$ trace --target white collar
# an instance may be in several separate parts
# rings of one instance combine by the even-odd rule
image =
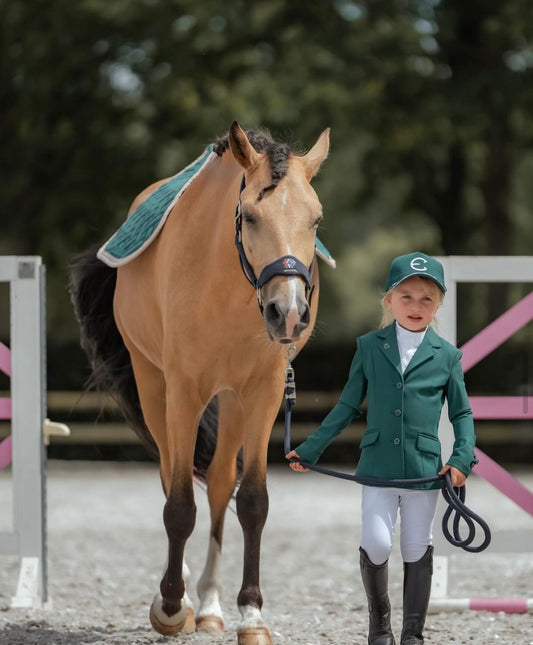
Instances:
[[[404,328],[395,321],[395,324],[397,340],[403,344],[418,347],[422,341],[424,337],[427,330],[427,327],[423,330],[419,332],[415,332],[408,330]]]
[[[400,326],[396,320],[395,328],[402,373],[404,372],[418,348],[422,342],[426,332],[427,328],[419,332],[412,332]]]

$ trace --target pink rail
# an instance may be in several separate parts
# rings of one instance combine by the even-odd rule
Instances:
[[[9,436],[0,442],[0,469],[4,468],[10,464],[12,460],[12,440],[11,436]],[[11,351],[6,345],[0,342],[0,371],[9,376],[11,376]],[[11,399],[4,397],[0,397],[0,419],[4,420],[11,419],[12,414]]]
[[[519,330],[533,319],[533,291],[495,320],[461,347],[463,352],[462,365],[465,372],[479,362]],[[533,494],[503,468],[479,449],[475,450],[479,462],[474,468],[474,472],[481,476],[533,517]],[[470,397],[474,419],[533,419],[533,397],[526,396],[522,397]]]
[[[479,362],[498,347],[510,337],[533,319],[533,291],[508,310],[462,346],[463,355],[462,360],[462,365],[465,372]]]
[[[474,419],[501,419],[524,420],[533,418],[533,396],[528,396],[476,397],[474,396],[469,398],[473,413]]]
[[[478,463],[473,469],[476,474],[482,477],[519,506],[528,513],[533,516],[533,493],[522,484],[506,470],[482,451],[476,448],[475,452]]]

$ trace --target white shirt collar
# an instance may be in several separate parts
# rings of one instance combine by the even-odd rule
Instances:
[[[395,325],[396,335],[399,353],[401,361],[402,373],[403,373],[424,338],[427,328],[419,332],[412,332],[400,326],[396,320]]]
[[[423,330],[419,332],[413,332],[404,328],[395,320],[395,324],[397,339],[410,344],[416,344],[417,347],[422,341],[424,337],[427,330],[427,327]]]

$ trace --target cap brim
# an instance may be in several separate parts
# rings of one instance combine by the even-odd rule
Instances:
[[[431,280],[438,286],[442,293],[446,293],[446,288],[444,284],[436,277],[432,275],[427,273],[427,272],[422,275],[419,271],[416,271],[407,275],[406,275],[400,280],[388,287],[387,291],[391,290],[395,288],[407,279],[411,277],[418,277]]]

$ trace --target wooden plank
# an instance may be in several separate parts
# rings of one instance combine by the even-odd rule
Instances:
[[[91,412],[98,413],[102,411],[119,411],[115,401],[107,394],[102,392],[88,391],[47,391],[47,407],[49,412],[69,412],[84,413]],[[297,391],[296,410],[304,412],[328,412],[335,404],[340,396],[340,392],[302,391]],[[10,397],[9,391],[0,391],[0,397]]]
[[[139,444],[140,441],[135,433],[125,423],[117,422],[94,423],[74,422],[68,424],[71,430],[71,437],[53,436],[50,439],[51,444],[79,444],[83,445],[98,444]],[[476,431],[479,439],[484,443],[502,445],[511,443],[529,445],[532,437],[531,428],[526,425],[477,423]],[[301,442],[318,427],[318,423],[306,422],[294,422],[291,429],[291,445],[296,445]],[[335,439],[335,443],[347,443],[357,445],[363,435],[364,429],[364,423],[353,423]],[[282,442],[284,434],[284,422],[278,422],[274,425],[271,437],[271,442]],[[0,426],[0,441],[10,434],[10,424],[2,422]]]
[[[91,423],[75,422],[68,424],[71,431],[70,436],[50,436],[50,443],[55,445],[76,444],[84,445],[101,444],[141,444],[140,438],[124,423]],[[293,423],[291,430],[291,438],[294,445],[301,442],[316,429],[317,423]],[[358,442],[362,436],[364,429],[364,424],[351,424],[335,441],[340,442]],[[276,423],[273,428],[271,441],[282,442],[284,434],[284,423]],[[0,423],[0,441],[10,434],[10,425],[6,423]]]

